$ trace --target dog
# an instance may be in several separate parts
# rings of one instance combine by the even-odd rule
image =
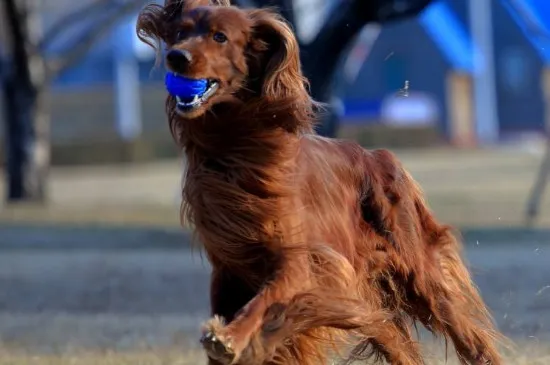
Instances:
[[[150,4],[138,16],[137,33],[141,40],[156,48],[172,79],[179,77],[193,83],[194,95],[169,94],[166,107],[171,133],[188,161],[183,184],[182,222],[192,226],[212,266],[210,290],[212,318],[204,324],[201,341],[211,365],[327,364],[337,358],[345,364],[374,357],[395,365],[419,365],[425,363],[418,343],[412,338],[412,328],[418,323],[452,341],[462,365],[502,364],[497,348],[501,339],[461,257],[461,245],[450,227],[439,223],[427,206],[419,186],[389,150],[365,150],[354,142],[323,138],[314,133],[315,120],[322,105],[312,100],[300,66],[299,46],[290,26],[272,9],[238,9],[225,0],[166,0],[164,5]]]

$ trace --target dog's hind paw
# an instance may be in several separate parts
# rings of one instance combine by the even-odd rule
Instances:
[[[203,327],[203,334],[200,341],[208,357],[222,364],[227,365],[233,364],[237,359],[237,355],[232,345],[232,337],[223,334],[224,324],[222,319],[216,316],[207,322]]]

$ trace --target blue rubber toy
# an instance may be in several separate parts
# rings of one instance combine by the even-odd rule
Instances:
[[[199,96],[205,93],[207,89],[208,83],[207,79],[192,79],[179,75],[170,72],[165,75],[165,85],[168,92],[173,96],[177,96],[181,98],[192,98],[196,96]]]

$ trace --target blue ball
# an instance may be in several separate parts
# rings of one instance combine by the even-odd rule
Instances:
[[[183,98],[192,98],[195,96],[200,96],[206,92],[208,84],[208,81],[205,79],[192,79],[179,75],[170,72],[165,75],[165,85],[168,92],[173,96],[177,96]]]

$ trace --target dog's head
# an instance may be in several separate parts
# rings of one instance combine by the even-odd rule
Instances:
[[[156,48],[160,57],[160,45],[165,44],[164,60],[171,82],[184,82],[183,87],[178,89],[169,96],[169,107],[175,108],[176,114],[185,119],[197,118],[221,103],[244,102],[253,97],[265,98],[270,101],[291,100],[308,105],[310,101],[306,88],[306,81],[301,72],[299,57],[299,46],[292,31],[283,19],[271,10],[263,9],[241,9],[231,6],[228,0],[166,0],[164,6],[153,4],[147,6],[139,15],[137,27],[138,36],[143,41]],[[177,90],[183,90],[179,96]]]

